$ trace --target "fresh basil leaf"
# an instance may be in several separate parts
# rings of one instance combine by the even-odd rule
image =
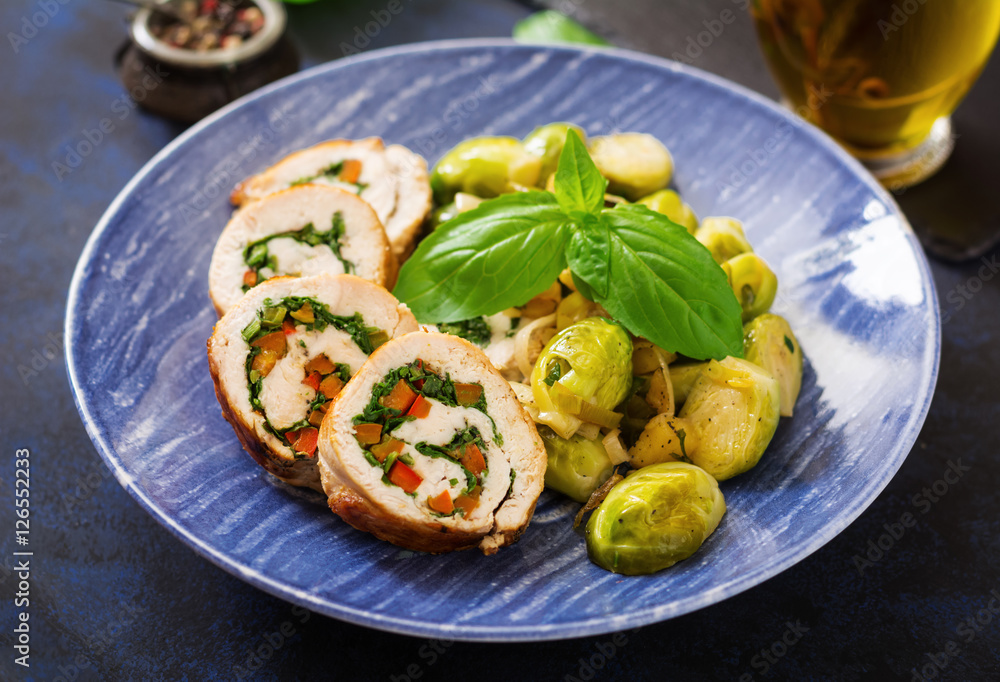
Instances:
[[[590,157],[582,141],[574,130],[569,129],[563,149],[561,153],[554,179],[555,195],[562,209],[568,214],[578,212],[597,215],[603,207],[607,180],[603,177]]]
[[[567,251],[568,265],[575,276],[585,281],[591,294],[595,296],[604,297],[609,296],[612,252],[611,251],[611,233],[608,225],[596,217],[588,216],[593,219],[587,222],[572,235]]]
[[[454,322],[484,315],[491,315],[524,303],[548,288],[566,266],[566,247],[573,227],[550,192],[531,191],[508,194],[485,202],[447,222],[423,240],[401,269],[393,295],[409,306],[416,318],[423,322]]]
[[[513,38],[518,41],[534,43],[569,43],[607,46],[611,44],[563,14],[554,10],[545,10],[531,15],[517,23],[513,30]]]
[[[728,356],[743,357],[741,310],[724,272],[714,261],[709,251],[681,226],[641,205],[620,205],[602,213],[601,220],[608,226],[610,238],[610,289],[607,296],[598,295],[597,300],[632,333],[646,338],[664,349],[678,352],[695,359],[721,359]]]

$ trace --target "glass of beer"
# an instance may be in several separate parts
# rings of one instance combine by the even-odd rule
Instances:
[[[935,173],[949,157],[954,144],[950,116],[981,73],[1000,33],[1000,0],[753,0],[752,12],[765,57],[790,107],[829,134],[854,155],[887,187],[895,190],[915,184]]]

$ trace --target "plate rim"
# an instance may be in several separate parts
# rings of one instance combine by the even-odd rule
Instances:
[[[523,43],[507,38],[471,38],[419,42],[379,49],[313,66],[263,87],[223,107],[184,131],[146,162],[115,197],[89,235],[75,267],[68,291],[64,328],[65,362],[73,399],[87,433],[103,461],[130,496],[159,523],[208,561],[264,592],[341,621],[410,636],[441,636],[460,641],[515,642],[558,640],[598,635],[649,625],[704,608],[748,590],[781,573],[819,550],[855,521],[888,485],[909,455],[927,416],[939,375],[942,327],[938,294],[929,263],[904,213],[890,194],[857,161],[827,135],[763,95],[727,79],[683,63],[622,48]],[[123,204],[143,180],[191,138],[227,115],[273,92],[354,64],[393,56],[473,48],[488,49],[513,47],[539,51],[604,54],[677,72],[726,90],[773,112],[829,152],[882,201],[899,221],[920,271],[927,304],[933,312],[928,347],[920,367],[930,379],[891,450],[897,460],[892,469],[861,490],[864,503],[856,503],[784,559],[742,574],[726,583],[680,600],[616,615],[557,623],[526,625],[456,625],[374,613],[367,609],[333,602],[305,590],[294,588],[243,564],[182,527],[141,489],[102,433],[82,396],[85,384],[76,363],[73,338],[79,327],[77,310],[89,265],[93,262],[98,242]]]

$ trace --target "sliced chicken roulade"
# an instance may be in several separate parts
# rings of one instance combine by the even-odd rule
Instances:
[[[401,145],[385,146],[380,138],[367,138],[359,141],[331,140],[291,154],[261,173],[245,180],[231,193],[231,201],[237,205],[243,205],[289,187],[305,183],[333,185],[358,195],[372,206],[385,228],[394,252],[399,259],[404,259],[413,251],[420,228],[431,209],[431,191],[426,160]]]
[[[486,555],[516,540],[526,527],[542,489],[547,455],[537,431],[510,388],[480,349],[459,337],[431,332],[419,332],[399,337],[376,350],[337,399],[322,423],[318,448],[320,475],[331,509],[351,525],[406,548],[437,553],[479,546]]]
[[[316,465],[317,430],[332,401],[375,348],[396,336],[419,329],[411,312],[380,286],[351,275],[324,275],[301,278],[282,277],[271,279],[254,288],[221,318],[208,342],[209,365],[223,414],[233,427],[245,450],[267,471],[289,483],[322,491]]]
[[[220,317],[239,300],[246,291],[275,276],[309,276],[323,273],[338,274],[354,274],[391,290],[395,283],[398,267],[381,223],[370,206],[353,194],[328,186],[305,184],[273,194],[238,211],[229,222],[216,243],[209,271],[209,292]]]

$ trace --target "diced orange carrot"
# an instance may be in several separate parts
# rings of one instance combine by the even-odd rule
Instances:
[[[371,447],[371,452],[379,462],[384,462],[389,455],[393,453],[401,453],[405,446],[405,442],[389,437],[384,442],[376,444]]]
[[[450,514],[454,509],[453,502],[449,490],[444,490],[437,496],[428,498],[428,504],[431,509],[442,514]]]
[[[314,390],[319,391],[320,387],[321,379],[319,372],[314,371],[307,374],[307,376],[303,379],[302,383],[310,387]]]
[[[417,418],[424,418],[428,416],[431,408],[431,403],[422,395],[418,395],[405,415],[409,416],[413,416]]]
[[[407,493],[412,493],[416,491],[423,479],[412,469],[400,460],[396,460],[389,472],[388,477],[390,481],[401,488]]]
[[[289,335],[295,333],[296,329],[294,320],[286,318],[282,323],[282,330],[285,335]]]
[[[362,165],[361,161],[352,159],[344,160],[339,178],[342,182],[349,183],[357,183],[362,170]]]
[[[326,375],[334,372],[336,368],[334,364],[326,355],[321,353],[308,361],[304,366],[306,373],[317,372],[322,375]]]
[[[310,414],[308,418],[309,423],[314,426],[318,428],[321,424],[325,413],[320,409],[314,409]]]
[[[475,475],[479,475],[486,467],[486,462],[481,452],[475,443],[469,443],[464,449],[460,461],[463,466]]]
[[[330,374],[322,379],[318,389],[328,400],[333,399],[343,388],[345,384],[338,375]]]
[[[355,425],[355,435],[359,443],[366,445],[375,444],[379,442],[381,438],[382,425],[378,424],[363,423]]]
[[[244,273],[243,279],[243,283],[245,286],[252,287],[256,285],[258,276],[256,272],[252,270],[249,270]]]
[[[407,384],[405,380],[400,379],[391,392],[380,399],[382,405],[389,408],[398,410],[404,414],[410,407],[417,397],[417,393]]]
[[[459,405],[466,406],[470,406],[478,402],[483,392],[483,386],[476,384],[455,383],[456,398]]]
[[[459,495],[454,501],[454,507],[463,509],[466,515],[470,514],[478,505],[480,500],[481,487],[477,485],[473,490],[472,493]]]
[[[305,427],[285,434],[287,439],[291,442],[295,451],[311,456],[315,453],[318,441],[318,429],[311,427]]]
[[[251,346],[260,348],[264,351],[268,351],[274,353],[279,357],[283,357],[287,350],[287,345],[284,336],[281,332],[276,331],[265,335],[252,342]]]
[[[251,364],[251,369],[257,371],[262,377],[266,377],[274,367],[278,359],[278,354],[267,351],[263,351],[255,356]]]

